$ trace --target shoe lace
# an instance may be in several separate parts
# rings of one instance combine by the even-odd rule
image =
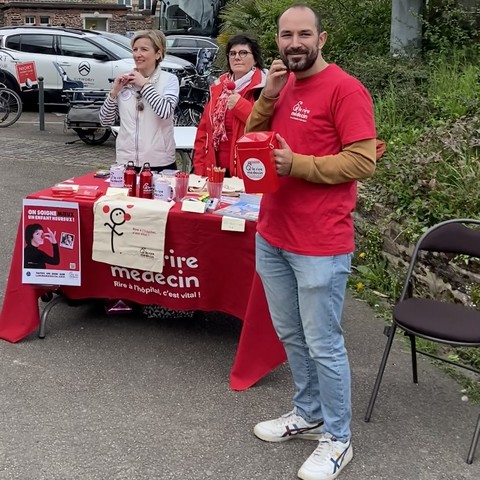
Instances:
[[[319,441],[319,444],[313,453],[314,458],[316,462],[321,463],[326,459],[330,459],[333,447],[333,441],[331,438],[323,436]]]
[[[282,427],[289,425],[297,420],[301,418],[295,413],[295,409],[283,415],[277,419],[278,425]]]

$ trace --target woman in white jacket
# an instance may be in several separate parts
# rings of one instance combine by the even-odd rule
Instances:
[[[166,40],[164,34],[157,30],[138,31],[132,40],[133,58],[137,67],[129,73],[116,77],[111,90],[100,110],[100,119],[103,126],[114,125],[118,116],[120,120],[120,127],[116,141],[116,162],[123,165],[132,159],[138,172],[145,162],[149,162],[153,171],[160,171],[166,169],[176,169],[173,115],[179,97],[179,84],[176,75],[161,70],[160,65],[166,51]]]

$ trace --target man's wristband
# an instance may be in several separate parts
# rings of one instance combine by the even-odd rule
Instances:
[[[117,95],[113,94],[111,90],[109,93],[109,97],[110,99],[115,101],[117,99]]]

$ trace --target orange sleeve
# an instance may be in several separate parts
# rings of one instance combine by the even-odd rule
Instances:
[[[367,139],[345,146],[341,152],[335,155],[330,155],[318,157],[293,153],[293,161],[290,175],[299,178],[315,183],[334,184],[338,184],[370,177],[374,174],[376,163],[376,139]]]
[[[279,97],[273,99],[264,96],[262,91],[258,100],[254,103],[253,108],[250,115],[247,120],[246,125],[245,132],[256,131],[265,131],[270,130],[270,120],[273,113],[275,104]]]

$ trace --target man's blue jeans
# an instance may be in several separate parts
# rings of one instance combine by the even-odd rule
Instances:
[[[332,256],[307,256],[292,253],[272,246],[257,233],[256,242],[256,269],[262,280],[266,295],[274,327],[285,348],[296,388],[294,402],[296,413],[309,422],[313,423],[323,419],[325,430],[342,442],[350,440],[351,408],[351,388],[350,369],[341,324],[341,319],[348,276],[350,272],[351,254]]]

